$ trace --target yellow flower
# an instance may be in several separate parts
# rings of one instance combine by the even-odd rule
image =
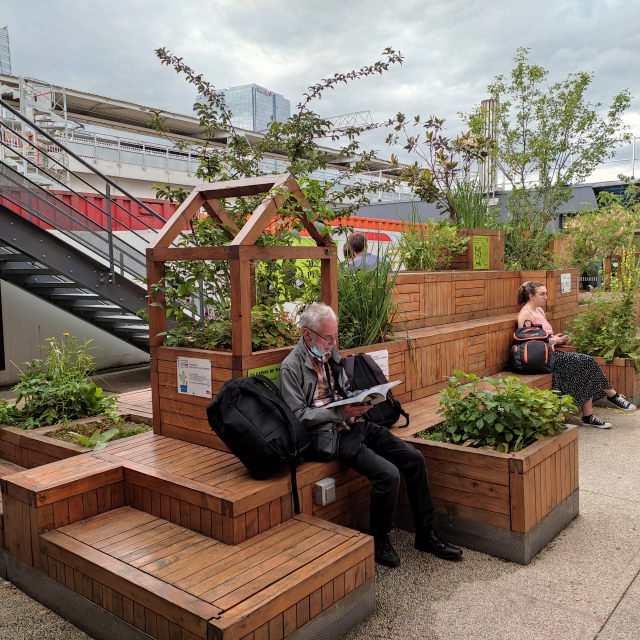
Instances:
[[[69,332],[65,332],[64,331],[63,336],[69,336],[70,334]]]

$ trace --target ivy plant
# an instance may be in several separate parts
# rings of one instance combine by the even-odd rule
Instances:
[[[448,441],[458,444],[464,444],[480,447],[487,447],[503,452],[518,451],[538,440],[560,433],[566,428],[566,418],[577,409],[569,395],[560,395],[553,391],[532,388],[515,377],[496,379],[489,377],[481,377],[456,370],[443,391],[440,401],[441,408],[439,412],[444,418],[442,432]]]

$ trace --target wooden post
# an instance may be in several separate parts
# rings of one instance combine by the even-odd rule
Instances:
[[[321,298],[322,302],[332,307],[336,314],[338,313],[337,270],[337,260],[336,245],[328,246],[327,252],[329,256],[321,260]]]
[[[149,342],[151,347],[163,345],[164,339],[164,335],[158,335],[167,331],[166,304],[166,300],[164,294],[152,294],[153,286],[161,282],[165,275],[165,265],[164,261],[158,261],[153,258],[153,249],[149,248],[146,250],[147,262],[147,288],[149,295],[147,306],[149,323]],[[157,307],[157,302],[161,305]]]
[[[238,246],[232,248],[230,259],[231,289],[231,320],[232,342],[232,352],[234,356],[249,356],[252,352],[251,303],[251,260],[244,255],[244,247]]]

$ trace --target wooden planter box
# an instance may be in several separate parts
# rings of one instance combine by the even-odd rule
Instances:
[[[611,362],[606,362],[603,358],[595,357],[596,361],[600,366],[613,387],[620,393],[636,404],[640,404],[640,372],[636,370],[633,361],[629,358],[614,358]],[[611,406],[610,404],[605,402],[606,406]]]
[[[70,443],[49,437],[45,434],[62,428],[61,423],[31,430],[27,430],[5,425],[0,427],[0,458],[4,459],[26,468],[32,468],[86,453],[92,450],[79,444]],[[66,426],[102,420],[100,415],[72,421]],[[133,422],[141,422],[125,414],[124,419]]]
[[[569,426],[565,432],[533,444],[518,453],[506,454],[416,438],[406,438],[425,456],[436,513],[436,524],[446,538],[453,542],[515,562],[526,564],[579,513],[577,426]],[[412,521],[406,502],[400,510],[401,525]]]

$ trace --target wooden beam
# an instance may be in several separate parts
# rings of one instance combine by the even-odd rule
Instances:
[[[309,219],[305,210],[312,212],[313,209],[311,204],[303,193],[295,179],[291,177],[285,182],[292,197],[296,199],[298,204],[296,208],[299,213],[300,219],[308,232],[317,245],[322,246],[326,244],[327,240],[327,236],[322,236],[315,226]]]
[[[255,195],[267,192],[278,182],[283,182],[288,178],[290,174],[274,174],[263,176],[256,176],[256,177],[202,184],[198,188],[205,199],[222,199],[228,197],[237,197],[251,195]]]
[[[219,222],[222,226],[223,230],[229,239],[233,239],[239,230],[238,227],[224,207],[223,207],[217,199],[209,200],[205,199],[202,204],[203,208],[207,211],[208,215],[215,221]]]
[[[160,247],[168,247],[195,215],[202,205],[203,199],[196,187],[189,195],[172,216],[165,224],[155,242],[151,244],[151,248]]]
[[[230,260],[230,248],[227,246],[218,246],[216,247],[164,247],[152,249],[147,249],[147,255],[150,255],[152,260],[157,261],[199,260]]]
[[[281,207],[285,199],[284,194],[277,191],[288,179],[288,174],[284,174],[274,183],[272,188],[269,193],[251,215],[231,243],[232,246],[249,245],[254,245],[260,235],[272,220],[276,213],[278,208]]]

